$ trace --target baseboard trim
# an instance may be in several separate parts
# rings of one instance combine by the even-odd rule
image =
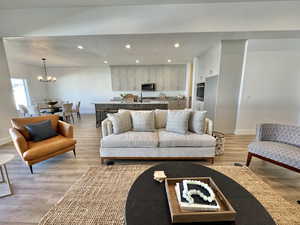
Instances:
[[[254,129],[236,129],[234,133],[234,134],[239,135],[255,135],[256,134],[256,130]]]
[[[6,144],[11,143],[9,142],[13,142],[12,141],[10,137],[6,137],[4,138],[0,138],[0,146]]]

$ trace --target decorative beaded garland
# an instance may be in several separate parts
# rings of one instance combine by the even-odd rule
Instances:
[[[189,202],[187,203],[193,204],[194,202],[192,195],[197,195],[203,199],[205,201],[211,202],[215,200],[215,195],[213,191],[209,186],[209,185],[203,182],[195,180],[183,180],[183,197]],[[209,196],[205,195],[205,194],[198,190],[194,189],[188,190],[188,184],[198,185],[205,189],[211,195]]]

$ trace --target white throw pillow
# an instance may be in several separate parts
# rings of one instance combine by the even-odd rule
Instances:
[[[130,111],[132,120],[133,131],[148,132],[152,132],[155,130],[155,126],[154,111]]]
[[[155,112],[155,121],[156,129],[158,129],[165,128],[166,126],[167,120],[168,110],[166,110],[156,109]]]
[[[107,114],[109,120],[112,122],[113,128],[113,133],[116,134],[123,133],[132,130],[132,125],[130,112],[126,111],[125,111],[121,113]]]
[[[198,134],[202,134],[204,133],[205,121],[206,116],[207,112],[208,111],[193,111],[189,109],[186,109],[186,110],[191,112],[189,122],[189,129],[190,131]]]
[[[167,131],[172,132],[183,134],[186,134],[188,130],[188,124],[190,115],[190,111],[184,110],[169,110],[168,112],[166,129]]]

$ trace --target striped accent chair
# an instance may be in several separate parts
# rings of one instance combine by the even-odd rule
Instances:
[[[256,136],[256,140],[248,146],[248,156],[246,165],[249,166],[253,156],[270,162],[275,164],[292,170],[300,173],[300,127],[298,126],[287,125],[273,124],[261,124],[257,126]]]

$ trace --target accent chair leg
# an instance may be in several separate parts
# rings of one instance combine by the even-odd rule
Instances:
[[[248,167],[250,164],[252,157],[252,155],[249,151],[247,158],[246,166]]]
[[[32,165],[29,165],[30,170],[31,174],[33,174],[33,170]]]
[[[211,164],[214,164],[214,157],[212,157],[211,159],[210,157]]]
[[[76,157],[76,152],[74,147],[73,151],[75,159]]]

